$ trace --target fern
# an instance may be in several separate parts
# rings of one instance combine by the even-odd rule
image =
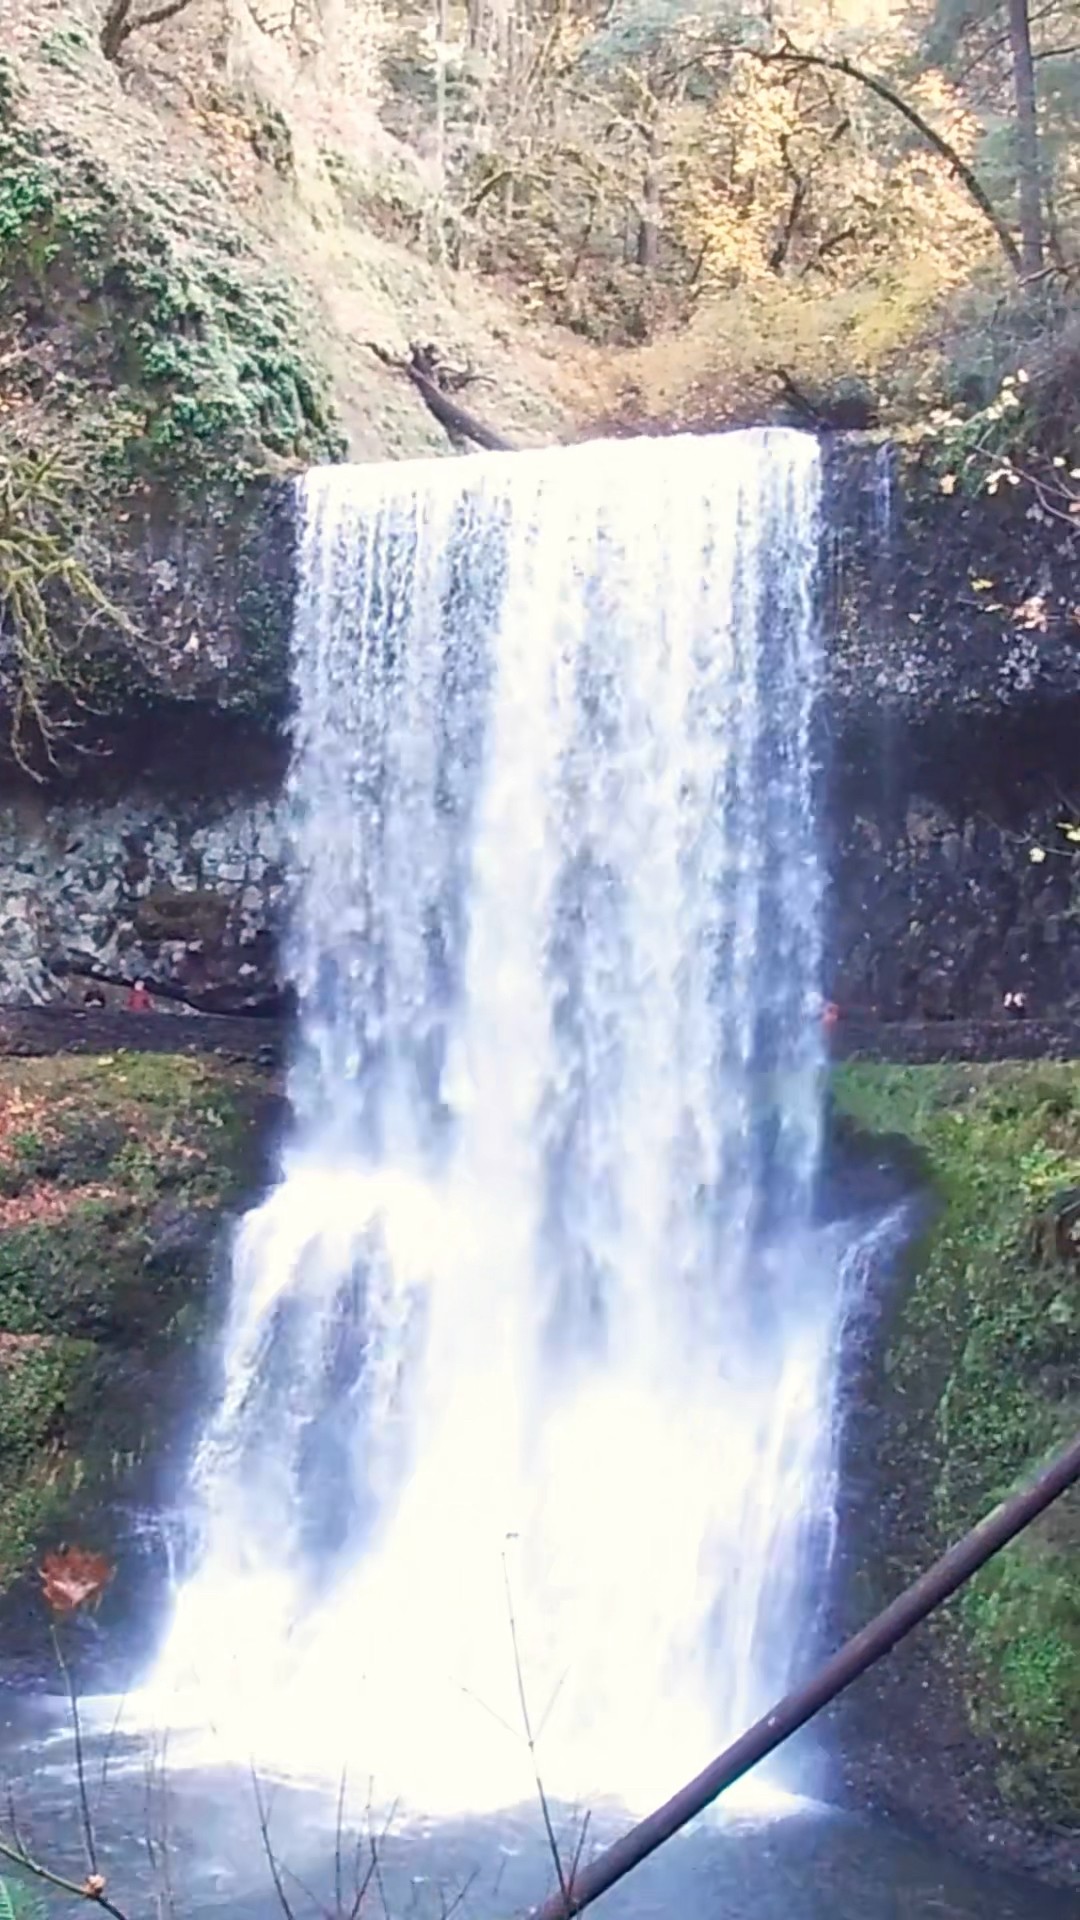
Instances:
[[[0,1920],[48,1920],[46,1903],[38,1892],[22,1880],[0,1876]]]

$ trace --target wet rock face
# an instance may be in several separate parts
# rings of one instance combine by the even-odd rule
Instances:
[[[943,792],[940,782],[920,781],[923,790],[882,797],[865,792],[836,809],[833,820],[829,971],[832,995],[849,1014],[887,1020],[1050,1019],[1073,1016],[1080,1007],[1080,848],[1066,836],[1075,816],[1067,801],[1053,796],[1059,783],[1049,746],[1038,792],[1026,794],[1016,769],[1009,787],[1008,740],[998,739],[980,764],[972,764],[967,795]],[[986,770],[1002,777],[988,785]]]
[[[1080,533],[1041,517],[1016,493],[972,499],[942,496],[939,478],[921,455],[894,456],[891,468],[881,450],[850,441],[830,451],[826,492],[832,563],[828,582],[826,691],[821,719],[830,874],[828,990],[843,1009],[882,1020],[1071,1016],[1080,1006],[1080,844],[1068,835],[1080,818],[1074,747],[1080,735]]]
[[[876,1020],[1055,1019],[1080,1013],[1080,845],[1066,831],[1080,816],[1074,745],[1080,737],[1080,534],[1034,517],[1021,497],[947,497],[924,458],[849,435],[826,444],[826,681],[820,716],[823,804],[830,873],[826,991],[845,1012]],[[0,1004],[65,998],[81,1005],[89,972],[147,982],[211,1012],[271,1012],[281,1007],[279,946],[287,859],[280,797],[287,747],[289,613],[295,579],[296,492],[279,482],[241,505],[234,528],[156,522],[144,528],[143,624],[159,638],[145,672],[110,690],[89,753],[69,754],[44,788],[9,773],[0,795]]]
[[[278,1000],[276,947],[285,891],[283,832],[279,802],[269,796],[177,800],[145,790],[121,799],[84,802],[69,796],[52,799],[26,794],[0,811],[0,1003],[43,1003],[62,998],[82,1003],[92,974],[119,981],[143,980],[208,1011],[273,1012]]]
[[[827,1154],[842,1178],[884,1161],[920,1186],[885,1284],[846,1334],[840,1396],[842,1453],[832,1636],[838,1640],[859,1628],[1073,1434],[1080,1372],[1080,1270],[1073,1233],[1074,1170],[1080,1133],[1080,1071],[1076,1063],[1039,1061],[917,1066],[861,1062],[836,1068]],[[832,1711],[842,1771],[854,1796],[949,1837],[951,1843],[1074,1887],[1080,1886],[1080,1755],[1075,1736],[1080,1719],[1080,1508],[1073,1490],[842,1699]]]
[[[167,1507],[186,1469],[191,1407],[201,1401],[206,1334],[223,1304],[218,1286],[230,1222],[270,1179],[284,1113],[276,1080],[251,1063],[116,1051],[94,1057],[0,1061],[0,1640],[5,1658],[26,1656],[34,1673],[52,1670],[35,1568],[43,1550],[65,1541],[89,1545],[119,1563],[99,1617],[101,1655],[140,1645],[154,1619],[167,1569],[139,1543],[143,1517]]]
[[[888,449],[855,435],[833,437],[825,449],[825,518],[829,546],[827,704],[833,736],[844,740],[847,760],[871,771],[882,749],[906,735],[917,745],[958,743],[970,722],[1014,723],[1080,697],[1080,530],[1047,516],[1029,490],[1004,487],[995,494],[943,494],[932,448]]]
[[[244,715],[270,734],[280,727],[289,702],[289,631],[295,588],[298,499],[291,481],[261,478],[225,508],[213,499],[186,505],[182,513],[147,510],[132,534],[135,549],[119,580],[110,582],[114,596],[132,618],[137,639],[101,670],[90,709],[80,716],[79,731],[92,741],[95,714],[124,724],[171,704],[181,720],[185,709],[215,718],[223,714]]]

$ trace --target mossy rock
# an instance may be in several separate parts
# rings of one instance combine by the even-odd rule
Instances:
[[[1080,1066],[1041,1063],[1036,1065],[905,1067],[854,1064],[837,1070],[833,1084],[839,1110],[868,1135],[899,1135],[916,1147],[938,1205],[911,1254],[911,1271],[884,1334],[882,1462],[894,1507],[889,1522],[898,1556],[891,1580],[909,1578],[1002,1498],[1080,1426],[1080,1267],[1070,1237],[1048,1229],[1062,1197],[1080,1184]],[[938,1624],[935,1656],[942,1685],[960,1684],[971,1728],[996,1754],[997,1785],[1006,1804],[1047,1824],[1080,1826],[1080,1497],[1075,1490],[989,1565]]]
[[[93,1344],[61,1337],[0,1333],[0,1591],[20,1572],[55,1512],[61,1509],[70,1495],[75,1468],[66,1441],[71,1405],[88,1375],[93,1376],[97,1356]]]
[[[299,315],[287,283],[274,279],[252,259],[237,228],[207,202],[197,212],[115,179],[98,156],[65,134],[24,124],[11,90],[0,124],[0,269],[8,305],[34,340],[63,338],[65,409],[69,413],[93,396],[93,426],[101,472],[125,485],[135,481],[203,495],[209,486],[239,487],[273,458],[305,462],[342,451],[324,377],[303,348]]]
[[[104,605],[50,588],[54,642],[36,691],[58,722],[92,728],[168,699],[203,702],[278,723],[286,698],[288,625],[294,585],[289,473],[344,453],[326,376],[309,349],[298,289],[258,258],[218,189],[185,175],[172,196],[117,170],[68,128],[35,121],[10,63],[0,70],[0,299],[19,351],[8,355],[0,375],[0,474],[45,446],[57,454],[40,531],[72,554],[105,597]],[[17,708],[20,649],[0,649],[0,703]]]
[[[109,1057],[0,1062],[0,1593],[27,1568],[34,1554],[72,1527],[103,1526],[109,1509],[146,1489],[185,1409],[195,1361],[214,1301],[213,1279],[223,1223],[265,1175],[265,1136],[278,1111],[278,1094],[256,1068],[188,1058],[121,1054]]]

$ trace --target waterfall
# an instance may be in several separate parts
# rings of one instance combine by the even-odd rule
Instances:
[[[178,1598],[158,1680],[198,1692],[217,1738],[293,1772],[333,1776],[345,1757],[381,1798],[434,1812],[504,1806],[532,1792],[522,1694],[550,1792],[637,1804],[672,1787],[781,1693],[810,1633],[832,1524],[832,1382],[842,1289],[836,1246],[811,1218],[819,1144],[821,887],[809,732],[821,664],[815,618],[820,467],[811,438],[773,430],[406,465],[316,470],[304,481],[290,789],[295,884],[287,958],[301,1007],[291,1133],[278,1186],[238,1231],[218,1401],[203,1430],[193,1482],[201,1549]]]

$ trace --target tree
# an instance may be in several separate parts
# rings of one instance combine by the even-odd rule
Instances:
[[[106,60],[115,61],[127,40],[137,31],[161,24],[182,12],[191,4],[193,0],[166,0],[144,12],[136,11],[136,0],[109,0],[99,40]]]
[[[1007,149],[992,134],[987,141],[988,153],[998,146],[1007,162],[1007,177],[1016,194],[1021,271],[1026,279],[1042,272],[1048,250],[1059,268],[1065,269],[1077,247],[1068,230],[1077,209],[1078,174],[1076,165],[1080,94],[1075,56],[1080,50],[1080,12],[1074,0],[992,0],[976,6],[968,0],[939,0],[924,43],[924,56],[950,73],[990,127],[996,122],[1006,135]]]
[[[823,361],[877,370],[911,401],[925,371],[925,395],[933,390],[931,339],[958,341],[968,327],[963,301],[995,295],[992,250],[1024,295],[1025,324],[1036,325],[1028,288],[1050,261],[1046,299],[1065,294],[1080,238],[1080,70],[1072,58],[1080,31],[1080,0],[905,0],[885,12],[849,0],[788,0],[781,15],[765,0],[747,9],[727,0],[562,0],[431,0],[450,71],[443,99],[446,211],[456,259],[514,278],[528,299],[597,341],[642,342],[701,320],[686,356],[718,357],[730,371],[755,329],[784,337],[784,362],[812,385]],[[926,363],[903,362],[908,342],[926,342]],[[990,349],[971,340],[973,379]],[[437,101],[424,101],[428,135]]]
[[[1028,0],[1008,0],[1009,37],[1016,111],[1016,150],[1021,266],[1025,275],[1035,275],[1042,271],[1044,257],[1041,174],[1036,88]]]
[[[976,174],[955,148],[897,88],[878,75],[857,66],[844,55],[833,56],[796,49],[785,37],[777,49],[755,55],[764,62],[799,67],[815,67],[850,78],[874,94],[904,118],[953,173],[993,229],[1004,256],[1015,273],[1024,271],[1023,258],[1008,227]],[[1026,0],[1010,0],[1010,6],[1020,6],[1026,15]],[[1037,150],[1035,161],[1036,196],[1038,192]],[[1041,238],[1039,244],[1039,262],[1041,266]]]

